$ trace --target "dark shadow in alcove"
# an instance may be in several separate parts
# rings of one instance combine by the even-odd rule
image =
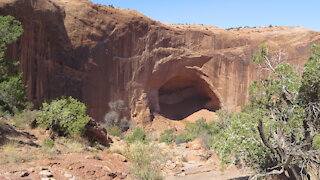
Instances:
[[[164,85],[160,87],[159,92],[159,100],[160,110],[159,114],[169,119],[174,120],[181,120],[202,109],[206,109],[210,111],[215,111],[221,108],[220,104],[221,104],[215,93],[211,90],[209,85],[202,79],[195,75],[191,74],[184,73],[176,76],[167,81]]]

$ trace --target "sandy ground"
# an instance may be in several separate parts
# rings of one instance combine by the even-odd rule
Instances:
[[[40,145],[44,139],[49,137],[48,132],[40,129],[30,130],[16,129],[12,128],[7,138],[21,141],[21,147],[17,155],[37,157],[22,163],[0,163],[0,180],[5,179],[13,180],[20,179],[37,179],[48,178],[45,180],[67,180],[110,179],[133,179],[130,170],[130,160],[120,154],[102,150],[92,149],[85,152],[79,152],[65,153],[47,156],[36,156],[40,148],[33,144]],[[173,161],[169,161],[164,168],[163,173],[165,180],[191,180],[195,179],[199,180],[214,179],[229,179],[247,176],[252,173],[248,170],[238,169],[234,167],[228,167],[222,171],[219,159],[212,152],[207,150],[202,147],[201,143],[198,138],[195,141],[178,145],[167,145],[163,144],[161,145],[179,160]],[[159,133],[166,129],[175,128],[179,131],[183,132],[186,122],[195,122],[202,117],[209,121],[217,121],[216,113],[203,109],[194,113],[181,121],[175,121],[169,120],[159,115],[157,115],[152,125],[145,128],[154,134]],[[125,142],[115,137],[114,142],[111,146],[118,146],[123,149]],[[0,147],[0,157],[4,150]],[[56,142],[57,146],[63,146]]]

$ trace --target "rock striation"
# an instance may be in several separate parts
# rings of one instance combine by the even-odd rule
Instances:
[[[24,30],[24,34],[18,42],[10,46],[6,56],[10,59],[21,61],[21,68],[24,73],[24,80],[28,86],[28,98],[38,106],[45,100],[49,101],[62,95],[76,97],[87,104],[90,116],[100,121],[108,110],[108,102],[120,99],[124,100],[129,108],[128,114],[133,119],[141,123],[147,123],[152,121],[154,114],[159,114],[171,119],[182,119],[193,112],[203,108],[213,111],[219,109],[235,110],[247,102],[248,92],[248,85],[259,78],[259,73],[257,69],[251,62],[252,53],[257,49],[258,45],[264,43],[274,52],[281,49],[287,52],[286,60],[300,68],[307,59],[309,47],[314,43],[320,43],[320,33],[299,27],[249,28],[226,30],[214,26],[198,25],[174,25],[157,22],[133,10],[127,10],[94,4],[86,0],[1,0],[0,5],[0,15],[12,15],[22,22]]]

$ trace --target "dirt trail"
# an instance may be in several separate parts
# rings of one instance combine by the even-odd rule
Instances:
[[[220,162],[218,158],[211,152],[202,148],[199,142],[201,140],[197,139],[194,141],[186,144],[182,144],[176,147],[171,151],[178,156],[181,156],[183,160],[180,164],[176,162],[176,163],[173,162],[166,165],[166,167],[170,169],[165,175],[165,180],[195,180],[193,179],[202,180],[215,179],[220,180],[224,180],[243,177],[244,178],[249,176],[253,173],[246,169],[239,169],[233,166],[230,166],[222,170]]]

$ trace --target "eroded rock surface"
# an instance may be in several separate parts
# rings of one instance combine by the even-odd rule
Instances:
[[[173,107],[181,107],[185,104],[194,104],[198,107],[190,108],[191,112],[204,108],[210,110],[215,110],[220,108],[234,110],[246,103],[248,85],[254,80],[258,79],[259,74],[256,68],[251,62],[252,53],[256,50],[259,44],[265,43],[274,51],[282,49],[287,52],[287,60],[299,67],[305,62],[310,45],[314,43],[320,43],[320,33],[299,27],[251,28],[236,30],[226,30],[211,26],[191,25],[171,25],[158,22],[148,18],[132,10],[126,10],[104,6],[96,5],[86,0],[1,0],[0,5],[0,15],[12,15],[22,21],[25,32],[19,42],[11,46],[7,54],[7,58],[21,61],[21,68],[24,73],[24,79],[28,86],[28,98],[38,106],[45,100],[53,99],[63,95],[71,95],[85,102],[92,117],[101,121],[108,110],[108,102],[120,99],[124,100],[130,108],[131,117],[141,123],[146,123],[151,121],[155,112],[166,116],[170,119],[180,119],[188,115]]]

